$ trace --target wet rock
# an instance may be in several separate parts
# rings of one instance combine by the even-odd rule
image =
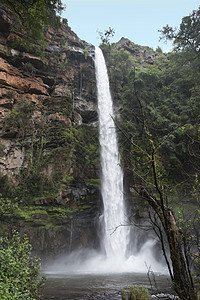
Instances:
[[[84,123],[91,123],[97,120],[98,119],[97,108],[97,103],[91,102],[89,102],[83,99],[76,98],[76,99],[74,102],[74,107],[79,114],[81,115],[83,122]]]
[[[160,299],[165,300],[174,299],[178,300],[179,298],[180,297],[171,294],[159,293],[160,294],[152,295],[151,298],[154,299]]]
[[[1,139],[1,142],[4,146],[5,147],[3,151],[4,155],[0,157],[0,161],[1,173],[3,176],[7,176],[6,175],[10,178],[14,177],[13,176],[18,174],[23,167],[24,167],[26,158],[25,153],[25,148],[19,142],[17,143],[11,142],[6,139]],[[13,130],[12,134],[14,135],[15,132]]]
[[[55,203],[59,205],[66,205],[69,201],[70,203],[70,199],[66,197],[60,196],[59,196],[55,199]]]

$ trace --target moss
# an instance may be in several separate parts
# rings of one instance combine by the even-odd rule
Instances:
[[[30,220],[30,219],[32,220],[33,219],[33,215],[40,214],[49,216],[48,215],[48,214],[46,210],[42,208],[35,207],[31,207],[27,206],[28,207],[18,208],[15,212],[15,214],[25,219],[26,220]]]
[[[90,209],[92,205],[85,205],[81,206],[82,207],[78,210],[81,212],[82,212],[87,209]]]
[[[79,207],[75,205],[74,206],[66,207],[52,207],[48,208],[48,212],[52,215],[53,214],[54,216],[65,217],[70,214],[70,215],[79,211]]]
[[[48,198],[57,198],[59,196],[59,192],[53,192],[45,191],[43,194],[43,196],[38,196],[33,198],[33,203],[36,203],[40,201],[41,200]]]
[[[85,182],[87,186],[93,186],[99,188],[101,184],[101,180],[98,178],[94,179],[86,179]]]
[[[52,228],[55,233],[57,230],[63,229],[63,225],[56,225],[52,223],[47,223],[46,225],[42,226],[42,229],[47,230],[51,228],[51,230]]]
[[[63,219],[73,215],[74,214],[78,213],[90,208],[93,204],[81,204],[71,203],[70,205],[64,206],[44,206],[46,207],[40,206],[26,206],[15,209],[9,216],[11,219],[14,215],[16,217],[23,218],[25,222],[32,223],[30,224],[38,223],[42,226],[49,227],[47,226],[52,227]]]

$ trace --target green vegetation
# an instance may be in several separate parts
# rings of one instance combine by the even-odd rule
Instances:
[[[68,186],[76,180],[74,174],[79,173],[81,178],[88,179],[96,177],[99,161],[99,155],[98,132],[96,128],[89,128],[83,125],[75,127],[71,125],[67,126],[62,118],[46,124],[42,128],[38,127],[31,139],[29,144],[26,145],[26,166],[17,177],[18,184],[15,188],[6,178],[1,177],[1,193],[6,198],[14,199],[17,198],[24,203],[30,205],[34,197],[48,197],[49,194],[57,194],[66,186]],[[23,100],[12,109],[10,114],[5,116],[4,121],[4,130],[7,135],[15,136],[22,140],[32,129],[33,124],[31,121],[31,116],[34,110],[33,105],[25,99]],[[55,115],[57,111],[65,117],[69,116],[71,108],[65,108],[58,106],[53,108],[52,111]],[[4,150],[3,144],[0,149]],[[82,166],[80,170],[80,165]]]
[[[31,51],[36,50],[40,51],[40,47],[45,45],[45,26],[49,26],[58,27],[61,23],[59,14],[63,11],[64,7],[60,0],[36,0],[32,1],[16,0],[1,0],[2,4],[8,6],[15,19],[12,25],[14,31],[19,33],[19,37],[16,40],[16,44],[24,49]],[[23,37],[21,36],[23,32]]]
[[[17,208],[18,210],[18,203],[15,201],[13,201],[7,198],[3,198],[1,194],[0,195],[0,217],[12,214]]]
[[[151,299],[151,295],[149,293],[147,288],[143,287],[135,286],[131,286],[128,292],[123,289],[121,292],[122,294],[122,300],[147,300]]]
[[[183,224],[183,218],[176,219],[171,208],[177,205],[173,201],[193,202],[197,208],[199,196],[199,175],[200,171],[199,142],[199,107],[200,89],[199,48],[200,35],[199,28],[200,8],[189,16],[183,18],[180,28],[176,31],[167,25],[162,32],[167,39],[173,39],[175,48],[173,52],[166,54],[159,50],[155,53],[148,52],[155,57],[149,61],[145,58],[147,49],[136,49],[136,45],[130,42],[123,49],[124,41],[115,44],[103,43],[102,48],[105,54],[115,101],[122,104],[122,122],[117,124],[120,136],[120,144],[124,168],[129,176],[129,182],[143,199],[147,201],[152,210],[151,221],[160,239],[163,252],[175,290],[181,299],[197,299],[196,277],[192,271],[191,265],[198,261],[200,256],[198,232],[200,226],[198,210],[194,210],[189,217],[189,210]],[[172,265],[171,269],[166,253],[166,243],[164,235],[167,241]],[[195,252],[195,260],[192,253]]]
[[[97,179],[89,179],[85,180],[86,185],[89,186],[100,187],[101,181],[99,178]]]
[[[12,90],[8,90],[7,93],[7,97],[10,99],[14,98],[13,97],[14,91]]]
[[[94,203],[92,202],[86,202],[84,197],[80,197],[80,201],[75,201],[71,200],[66,204],[56,204],[56,201],[53,201],[56,197],[56,195],[51,195],[44,197],[39,197],[35,198],[32,204],[25,205],[23,201],[19,204],[18,199],[12,200],[4,198],[0,194],[0,206],[1,232],[6,232],[8,223],[13,223],[18,224],[23,221],[23,222],[27,228],[35,226],[45,229],[52,228],[55,230],[61,226],[62,226],[62,221],[63,219],[67,220],[73,216],[93,207]],[[48,199],[52,199],[51,204],[41,204],[40,203],[47,200],[48,203]]]
[[[44,283],[44,277],[38,278],[40,274],[40,262],[38,258],[32,258],[31,253],[31,247],[25,235],[22,240],[17,232],[15,230],[12,235],[12,239],[10,240],[5,236],[0,236],[0,298],[3,300],[15,300],[22,299],[37,300],[39,290]]]
[[[137,164],[142,165],[141,154],[137,154],[132,152],[131,140],[140,145],[145,145],[147,134],[144,129],[146,121],[150,135],[157,144],[162,143],[159,153],[160,159],[160,166],[162,166],[162,176],[165,177],[166,182],[172,182],[177,184],[184,183],[191,190],[194,183],[194,177],[190,174],[199,173],[199,161],[198,157],[199,147],[199,96],[200,86],[198,64],[199,66],[199,60],[198,56],[194,57],[189,51],[189,43],[186,51],[174,52],[167,54],[160,52],[156,55],[154,64],[141,63],[132,53],[122,48],[118,49],[118,44],[106,45],[105,43],[102,47],[105,53],[108,68],[112,91],[115,101],[123,105],[122,115],[123,119],[123,123],[119,124],[121,130],[120,135],[120,139],[121,151],[123,152],[124,164],[127,168],[130,162],[137,161]],[[122,132],[127,132],[125,137]]]
[[[5,116],[3,120],[4,130],[7,134],[10,133],[10,134],[18,137],[19,138],[24,138],[26,134],[30,131],[32,124],[30,118],[34,110],[34,105],[28,100],[24,98],[12,109],[10,113]]]
[[[114,36],[115,33],[113,28],[110,27],[106,30],[103,31],[105,32],[97,31],[101,40],[101,43],[104,45],[110,45],[110,38]]]
[[[56,205],[50,205],[46,207],[44,206],[29,206],[16,207],[9,215],[11,219],[13,215],[18,218],[24,221],[25,222],[27,227],[31,226],[35,224],[43,228],[50,228],[50,227],[55,229],[59,226],[61,226],[61,222],[62,218],[67,218],[72,215],[76,213],[78,213],[89,207],[88,205],[86,208],[85,204],[81,203],[81,204],[70,203],[69,205],[64,205],[60,206]]]
[[[133,186],[140,196],[147,201],[152,210],[151,220],[160,239],[163,251],[174,287],[181,300],[197,300],[197,291],[198,273],[191,272],[191,263],[199,265],[199,233],[200,224],[199,211],[193,208],[199,204],[200,185],[199,181],[200,167],[199,145],[200,137],[199,110],[200,88],[199,48],[200,34],[199,28],[200,8],[189,16],[184,17],[178,31],[168,26],[161,31],[165,39],[173,39],[175,50],[165,55],[159,47],[154,53],[152,49],[132,44],[123,49],[123,43],[111,44],[110,39],[115,32],[111,27],[103,33],[99,32],[108,68],[112,91],[115,101],[121,108],[122,119],[117,124],[119,133],[122,164],[126,172],[129,186]],[[15,185],[11,184],[7,178],[1,177],[0,214],[1,219],[6,221],[16,217],[26,223],[46,228],[60,226],[60,220],[91,207],[91,203],[85,203],[83,195],[79,201],[70,201],[60,206],[52,202],[62,195],[63,190],[84,181],[87,186],[99,187],[98,171],[99,165],[99,147],[97,129],[84,125],[79,126],[74,124],[75,116],[72,103],[72,97],[64,98],[59,104],[59,97],[52,101],[48,99],[43,102],[42,114],[46,122],[36,126],[31,118],[35,109],[30,101],[26,99],[17,102],[3,120],[3,133],[5,137],[17,138],[20,142],[29,137],[29,142],[25,143],[26,164],[16,179]],[[33,43],[39,48],[45,44],[45,25],[59,25],[60,21],[56,13],[62,11],[63,7],[60,0],[35,1],[3,0],[11,9],[16,19],[14,31],[19,32],[22,24],[24,38],[17,41],[21,48],[33,50]],[[25,288],[19,286],[18,264],[12,271],[9,262],[15,267],[16,256],[13,263],[14,245],[20,245],[19,235],[15,233],[11,242],[6,238],[1,240],[2,268],[5,261],[9,266],[8,273],[2,269],[1,295],[2,299],[35,299],[39,283],[33,284],[33,288],[28,286],[26,280],[30,281],[29,271],[25,270],[26,276],[21,278]],[[122,292],[123,299],[149,299],[147,290],[131,286],[129,293]],[[25,239],[22,249],[17,247],[19,254],[26,252],[24,259],[29,260],[30,249]],[[61,71],[70,65],[69,58],[61,62],[58,57],[57,63]],[[187,215],[176,207],[184,198]],[[25,63],[24,70],[34,73],[34,67],[29,63]],[[166,239],[169,247],[172,264],[171,268],[166,252]],[[39,206],[43,199],[50,199],[50,205]],[[7,99],[13,99],[13,91],[8,90]],[[0,143],[0,156],[6,147]],[[146,53],[153,56],[149,61]],[[38,266],[33,273],[38,275]],[[24,261],[19,262],[23,267]],[[85,56],[89,55],[85,49]],[[176,220],[172,208],[176,214]]]

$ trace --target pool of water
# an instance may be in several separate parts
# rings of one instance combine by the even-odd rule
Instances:
[[[53,299],[56,300],[101,300],[99,299],[114,300],[121,299],[121,289],[128,289],[132,285],[137,285],[144,286],[148,288],[152,294],[157,295],[161,295],[161,293],[173,295],[173,292],[170,286],[171,286],[170,279],[167,275],[155,274],[149,279],[147,274],[133,273],[122,273],[120,274],[82,274],[78,275],[68,274],[47,274],[47,279],[46,284],[42,292],[43,296],[42,299],[47,300]],[[159,299],[170,299],[165,297]],[[170,298],[173,299],[174,297]]]

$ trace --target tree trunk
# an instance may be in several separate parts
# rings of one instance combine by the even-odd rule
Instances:
[[[197,300],[197,296],[195,292],[192,279],[190,275],[190,271],[188,270],[185,257],[182,248],[181,244],[181,240],[179,230],[173,212],[160,201],[159,201],[154,197],[145,189],[135,187],[135,189],[149,204],[153,209],[159,218],[162,224],[164,231],[166,235],[170,252],[170,256],[172,264],[173,272],[173,278],[172,276],[173,286],[175,291],[181,300]]]
[[[173,282],[174,288],[176,292],[182,300],[196,300],[197,296],[195,294],[193,283],[188,269],[186,263],[185,257],[182,248],[180,240],[180,235],[179,230],[176,223],[175,217],[170,209],[166,208],[166,219],[161,221],[163,225],[164,229],[168,242],[170,253],[170,257],[172,262],[173,272],[173,277],[174,275]]]

